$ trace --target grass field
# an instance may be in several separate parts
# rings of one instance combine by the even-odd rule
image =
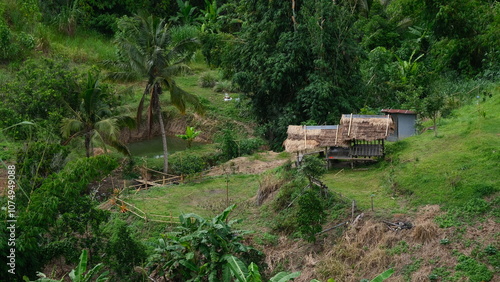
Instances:
[[[176,216],[185,213],[196,213],[200,215],[210,217],[222,212],[227,206],[227,194],[229,197],[229,204],[237,204],[237,209],[232,213],[235,215],[247,215],[245,211],[251,201],[250,199],[255,196],[259,185],[258,180],[260,176],[252,175],[227,175],[229,176],[212,177],[203,179],[198,183],[194,182],[185,184],[162,187],[154,187],[147,190],[143,190],[136,194],[132,193],[124,197],[125,200],[135,205],[142,210],[149,214],[169,215]]]

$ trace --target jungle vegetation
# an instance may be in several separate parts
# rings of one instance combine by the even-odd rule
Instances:
[[[486,118],[499,103],[490,102],[488,110],[479,106],[497,94],[500,71],[500,3],[494,0],[318,0],[311,1],[227,0],[108,0],[1,0],[0,5],[0,155],[2,169],[16,165],[16,194],[1,194],[2,207],[15,200],[16,220],[16,275],[10,275],[6,264],[0,265],[0,280],[36,280],[38,273],[61,260],[70,267],[67,276],[76,281],[93,278],[116,281],[147,281],[149,275],[181,281],[287,281],[301,274],[283,269],[268,274],[264,260],[265,254],[250,244],[238,221],[228,220],[235,206],[227,206],[208,217],[190,213],[181,215],[177,227],[131,223],[129,219],[98,207],[105,201],[91,185],[119,169],[125,178],[133,175],[135,162],[119,134],[126,128],[145,129],[151,135],[156,122],[163,138],[164,158],[156,169],[175,174],[192,174],[263,147],[281,152],[288,124],[336,124],[342,113],[376,114],[383,108],[400,108],[418,111],[420,128],[433,126],[435,137],[427,142],[440,142],[439,120],[453,116],[459,108],[476,104],[477,108],[464,110],[469,114]],[[296,170],[287,165],[276,172],[281,190],[265,212],[274,214],[271,231],[314,243],[326,220],[340,217],[349,204],[337,194],[303,187],[313,187],[312,177],[322,177],[325,173],[317,159],[310,159],[304,169]],[[190,112],[214,120],[237,120],[236,125],[221,128],[214,140],[217,144],[201,157],[192,149],[168,158],[164,121],[174,115]],[[449,201],[469,208],[465,211],[450,205],[450,214],[440,219],[443,225],[459,226],[464,217],[498,213],[498,196],[489,202],[483,199],[499,192],[498,179],[470,181],[458,175],[446,175],[446,185],[455,196]],[[444,204],[445,197],[415,187],[419,179],[399,176],[412,174],[409,168],[395,161],[408,144],[403,142],[390,147],[391,163],[379,165],[385,178],[400,192],[420,196],[414,202]],[[467,276],[473,281],[486,281],[498,274],[498,244],[482,249],[475,258],[461,254],[458,259],[456,280]],[[208,96],[194,92],[184,76],[189,74],[198,76],[201,87],[213,87],[214,92],[238,93],[238,105],[231,111],[210,103]],[[497,172],[494,141],[488,141],[481,154],[486,173]],[[9,255],[8,232],[0,234],[0,252],[3,258]],[[189,125],[184,136],[190,140],[207,130]],[[252,137],[240,135],[236,128],[245,123],[254,130]],[[475,164],[456,159],[466,174]],[[495,131],[493,123],[484,122],[481,130],[490,134]],[[266,233],[262,245],[276,241],[276,235]],[[113,153],[93,157],[97,146]],[[4,211],[0,228],[6,231],[8,212]],[[228,187],[229,176],[212,181]],[[257,181],[250,177],[240,177],[241,182]],[[436,270],[435,279],[447,276]],[[465,137],[471,130],[452,135]],[[433,168],[419,166],[422,173]],[[473,170],[470,179],[482,173]],[[469,144],[469,150],[481,150]],[[469,196],[477,202],[466,202]]]

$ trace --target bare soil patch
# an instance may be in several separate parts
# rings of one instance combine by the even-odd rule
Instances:
[[[290,159],[279,157],[279,153],[271,151],[267,151],[265,152],[259,153],[252,156],[245,156],[236,158],[229,161],[222,165],[215,167],[206,175],[210,176],[214,176],[234,173],[249,174],[260,174],[266,171],[280,166],[286,163]]]

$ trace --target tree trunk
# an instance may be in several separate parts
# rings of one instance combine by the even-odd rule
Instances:
[[[90,156],[90,148],[91,150],[90,146],[91,140],[90,132],[86,132],[88,133],[85,133],[85,139],[84,143],[85,141],[86,157],[89,158]]]
[[[161,107],[159,101],[158,93],[153,94],[154,98],[154,99],[158,99],[155,102],[155,110],[157,114],[159,123],[162,140],[163,148],[163,156],[164,162],[163,171],[164,173],[168,173],[168,149],[167,144],[166,133],[163,118],[161,111]],[[155,89],[153,89],[154,92],[158,91]]]
[[[163,155],[164,163],[163,172],[166,173],[168,172],[168,152],[166,134],[163,119],[162,114],[161,116],[161,111],[162,110],[158,109],[158,118],[161,132],[163,148]]]

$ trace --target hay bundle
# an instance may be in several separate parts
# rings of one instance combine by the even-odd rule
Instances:
[[[319,144],[318,140],[321,130],[307,130],[305,126],[300,126],[290,125],[287,130],[288,138],[284,142],[285,151],[290,152],[294,152],[305,151],[305,150],[317,148]]]
[[[345,142],[356,139],[357,140],[373,141],[386,138],[389,135],[395,130],[395,124],[390,116],[374,115],[361,115],[343,114],[339,125],[343,128],[339,133],[344,141]]]
[[[338,126],[334,125],[324,126],[302,126],[290,125],[287,131],[288,137],[283,144],[287,152],[296,152],[305,151],[309,149],[315,149],[321,147],[335,146],[342,144],[341,137],[337,132]]]
[[[319,146],[323,147],[338,146],[342,144],[343,144],[341,137],[342,137],[339,131],[340,130],[339,126],[332,126],[332,128],[322,129],[320,132],[319,137],[318,135]]]

